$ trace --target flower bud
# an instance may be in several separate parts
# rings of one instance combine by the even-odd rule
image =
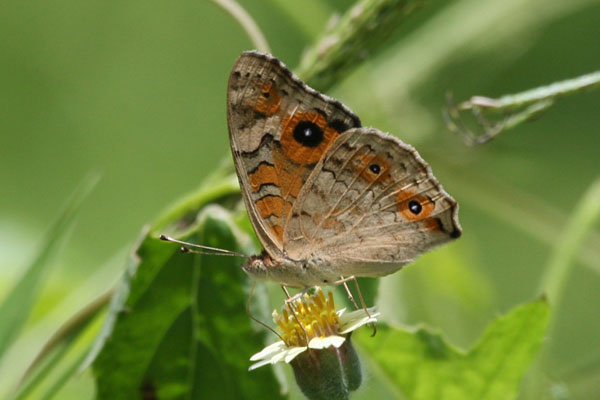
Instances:
[[[298,385],[306,397],[311,400],[328,400],[349,399],[350,392],[359,388],[362,380],[362,376],[359,358],[349,336],[339,348],[332,346],[321,349],[314,349],[310,348],[296,357],[290,362]]]

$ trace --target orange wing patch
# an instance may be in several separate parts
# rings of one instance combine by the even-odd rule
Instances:
[[[315,111],[308,111],[294,113],[283,118],[280,145],[282,146],[273,150],[273,158],[275,170],[279,180],[279,185],[283,198],[289,201],[289,196],[296,198],[313,167],[321,158],[331,144],[339,134],[337,130],[329,126],[324,115]]]
[[[269,164],[260,164],[258,168],[249,174],[250,185],[253,192],[258,192],[262,185],[269,184],[273,184],[279,187],[279,178],[276,170],[274,166]]]
[[[272,225],[270,228],[272,233],[274,234],[277,239],[281,242],[283,241],[283,228],[279,225]]]
[[[281,95],[277,91],[274,84],[271,82],[267,82],[262,85],[261,94],[255,103],[254,110],[258,113],[262,114],[266,116],[271,116],[278,112],[280,108]]]
[[[280,195],[271,196],[267,195],[256,202],[256,208],[260,215],[264,219],[270,218],[268,224],[271,231],[276,238],[283,242],[284,227],[293,204],[312,170],[339,134],[339,129],[343,129],[340,125],[339,121],[330,126],[324,113],[318,110],[294,112],[284,117],[281,122],[281,137],[278,145],[272,148],[273,164],[262,164],[254,171],[249,174],[251,188],[254,193],[259,192],[264,184],[275,184],[279,189]],[[262,95],[255,107],[255,111],[267,115],[271,112],[279,111],[279,95],[270,83],[266,83],[263,87]],[[273,99],[277,99],[277,103],[268,103]],[[270,217],[279,218],[278,222]]]
[[[380,182],[385,182],[391,180],[389,162],[380,156],[374,156],[367,154],[357,154],[353,162],[354,169],[358,175],[369,183]]]
[[[283,213],[284,209],[284,200],[278,196],[268,195],[258,200],[255,204],[257,209],[261,217],[265,219],[272,215],[277,217],[281,217]]]
[[[327,149],[338,135],[338,131],[333,128],[328,126],[326,118],[322,114],[312,111],[298,112],[284,118],[282,124],[283,128],[282,132],[281,141],[282,150],[287,158],[298,164],[312,164],[318,162]]]
[[[423,227],[427,230],[443,231],[443,229],[441,223],[437,218],[431,217],[432,218],[427,218],[423,220]]]
[[[274,150],[273,153],[275,168],[279,181],[279,187],[283,197],[286,198],[291,195],[295,198],[298,196],[306,177],[302,167],[292,162],[279,150]]]
[[[418,221],[428,217],[433,211],[435,207],[435,203],[432,201],[421,195],[408,190],[398,192],[397,201],[397,208],[408,221]]]

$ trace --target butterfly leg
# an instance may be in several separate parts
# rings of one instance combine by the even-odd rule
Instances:
[[[294,305],[294,301],[296,300],[306,293],[310,288],[310,287],[305,288],[301,291],[292,296],[291,297],[285,285],[281,285],[282,289],[288,298],[285,301],[286,306],[290,309],[291,313],[296,321],[296,322],[302,329],[305,335],[307,344],[309,340],[308,334],[305,328],[298,318],[296,308]]]
[[[339,284],[343,284],[344,287],[347,293],[349,298],[357,310],[359,308],[347,284],[348,281],[353,280],[358,294],[362,308],[370,319],[371,316],[367,308],[361,291],[356,277],[353,275],[345,278],[342,276],[340,280],[333,282],[334,285]],[[376,323],[372,323],[373,329],[372,337],[376,335],[377,330]]]
[[[342,275],[339,280],[332,283],[332,285],[337,285],[342,284],[344,287],[346,291],[348,297],[354,306],[357,311],[360,307],[357,304],[352,293],[347,284],[348,281],[353,280],[356,282],[356,280],[354,276],[352,276],[345,278]],[[362,308],[365,309],[364,301],[362,301],[362,294],[361,296]],[[360,293],[360,291],[357,285],[358,292]]]
[[[356,302],[352,293],[347,284],[347,281],[342,277],[343,282],[342,283],[349,299],[352,303],[355,309],[358,310],[359,308],[358,304]]]
[[[301,297],[311,289],[313,287],[307,287],[302,290],[294,295],[295,296],[290,296],[290,295],[287,289],[283,284],[282,288],[287,297],[288,298],[284,301],[287,303],[293,303],[293,302]]]

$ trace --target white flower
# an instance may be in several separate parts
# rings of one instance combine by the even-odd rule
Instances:
[[[317,288],[313,295],[306,294],[291,305],[286,303],[281,315],[274,310],[273,317],[282,334],[282,340],[268,346],[251,357],[250,361],[258,361],[248,369],[252,370],[268,364],[274,364],[278,362],[291,362],[296,356],[309,349],[321,350],[330,347],[339,348],[345,342],[347,334],[366,324],[376,322],[376,318],[379,314],[372,308],[367,309],[367,313],[362,309],[347,313],[342,309],[336,312],[332,292],[328,292],[327,299],[321,289]]]

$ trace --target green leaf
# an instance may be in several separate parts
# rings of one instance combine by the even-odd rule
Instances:
[[[114,300],[104,336],[104,344],[93,365],[99,399],[130,398],[218,398],[222,399],[263,398],[280,398],[280,386],[270,368],[248,373],[249,357],[264,346],[264,333],[256,333],[245,311],[248,294],[246,288],[248,280],[240,266],[243,261],[237,258],[200,255],[179,252],[179,247],[161,241],[154,235],[145,237],[135,253],[138,259],[123,283]],[[242,243],[252,243],[234,228],[231,215],[221,207],[213,206],[202,210],[197,224],[188,227],[193,236],[186,239],[213,246],[234,250],[242,250]]]
[[[65,240],[68,232],[72,226],[76,215],[84,201],[100,179],[98,174],[90,174],[81,182],[65,205],[61,214],[49,230],[38,254],[17,283],[0,305],[0,315],[2,319],[0,326],[0,358],[19,333],[26,322],[39,292],[40,285],[56,253]]]
[[[447,343],[440,335],[421,328],[412,332],[379,324],[377,337],[371,339],[364,330],[359,331],[355,337],[362,348],[363,354],[373,366],[374,374],[378,373],[392,386],[392,390],[401,393],[414,400],[456,400],[502,400],[515,398],[522,378],[542,343],[549,319],[550,312],[546,301],[542,299],[518,307],[505,316],[499,318],[490,324],[476,345],[466,354]]]

